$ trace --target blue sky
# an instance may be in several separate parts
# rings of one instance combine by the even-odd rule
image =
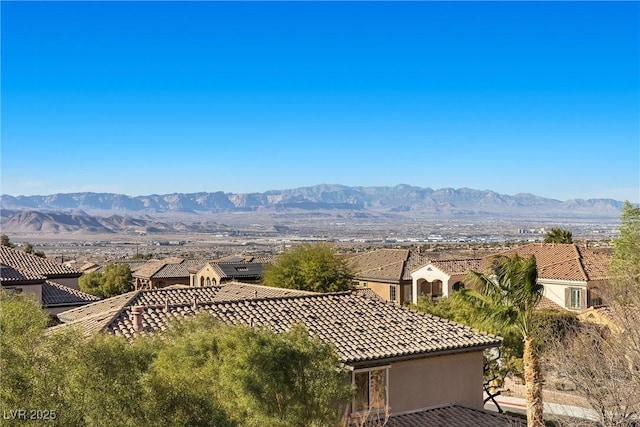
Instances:
[[[12,2],[1,1],[2,106],[1,189],[3,194],[24,195],[87,191],[141,195],[180,192],[219,191],[241,193],[301,187],[323,183],[356,186],[393,186],[401,183],[437,189],[442,187],[488,189],[509,195],[524,192],[559,199],[603,197],[640,202],[640,6],[636,2]]]

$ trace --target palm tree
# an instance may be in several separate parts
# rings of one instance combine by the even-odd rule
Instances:
[[[554,227],[550,231],[545,234],[544,243],[554,243],[569,244],[573,243],[572,234],[570,231]]]
[[[534,327],[533,313],[536,305],[542,297],[543,286],[537,282],[537,269],[535,257],[523,258],[517,255],[511,257],[501,256],[495,256],[489,274],[483,274],[472,270],[469,274],[470,282],[474,285],[472,289],[463,290],[464,295],[475,301],[482,309],[482,319],[479,323],[488,329],[504,333],[515,331],[522,339],[524,343],[523,361],[524,367],[525,390],[527,405],[527,425],[531,427],[544,426],[543,415],[542,388],[540,362],[538,352],[534,342]]]

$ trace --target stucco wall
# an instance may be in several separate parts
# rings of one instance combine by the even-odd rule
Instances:
[[[2,288],[10,292],[16,292],[28,295],[34,299],[38,304],[42,304],[42,284],[38,283],[36,284],[6,284],[2,285]]]
[[[53,282],[69,287],[74,289],[79,290],[79,280],[76,276],[76,278],[59,278],[49,279]]]
[[[220,278],[218,273],[208,264],[195,274],[195,286],[207,286],[207,277],[210,281],[209,285],[220,285]]]
[[[360,284],[363,285],[366,283],[366,287],[370,288],[377,294],[385,300],[389,301],[390,290],[389,289],[391,284],[380,282],[364,281],[360,281]],[[400,291],[398,286],[397,293],[398,297],[400,297],[399,293]]]
[[[540,280],[539,283],[541,283],[544,287],[543,295],[549,299],[562,307],[566,307],[567,305],[565,299],[565,289],[570,288],[581,288],[586,290],[587,288],[586,282],[581,283],[579,282],[554,283],[550,283],[544,280]]]
[[[456,403],[470,407],[481,409],[483,405],[483,366],[482,351],[470,352],[438,356],[393,363],[389,371],[389,401],[391,412],[395,413],[450,403]]]

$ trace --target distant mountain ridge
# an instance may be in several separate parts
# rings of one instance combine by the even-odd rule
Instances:
[[[406,185],[371,187],[355,187],[322,184],[314,186],[283,190],[273,190],[262,193],[227,193],[221,192],[176,193],[162,195],[132,196],[110,193],[65,193],[42,196],[19,196],[1,195],[0,204],[1,209],[24,211],[29,210],[47,212],[65,212],[82,211],[89,214],[117,213],[123,215],[150,215],[161,213],[181,212],[203,213],[257,211],[318,210],[364,211],[450,215],[499,214],[528,215],[534,213],[539,214],[618,217],[624,202],[608,199],[575,199],[563,201],[541,197],[526,193],[511,195],[500,194],[490,190],[459,189],[447,188],[437,190]]]

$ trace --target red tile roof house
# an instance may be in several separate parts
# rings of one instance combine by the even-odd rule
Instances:
[[[189,260],[175,257],[161,260],[152,260],[132,271],[132,277],[134,289],[156,289],[176,284],[189,285],[190,281],[190,275],[189,270],[197,266],[204,264],[207,260]]]
[[[354,279],[359,287],[370,288],[385,300],[400,304],[409,303],[413,301],[411,271],[428,262],[426,254],[406,249],[381,249],[356,255],[347,259],[348,265],[354,270]]]
[[[341,361],[350,371],[350,379],[357,388],[356,397],[348,408],[351,416],[389,411],[398,416],[446,407],[452,412],[478,415],[494,416],[483,411],[483,350],[500,345],[500,339],[445,320],[354,292],[346,292],[322,294],[233,282],[220,286],[200,287],[180,286],[151,290],[138,290],[59,314],[59,319],[68,323],[58,327],[77,327],[88,333],[111,333],[132,339],[137,335],[157,333],[167,328],[169,321],[193,316],[205,311],[226,324],[242,324],[254,327],[267,327],[277,333],[287,331],[295,324],[303,324],[311,334],[333,345],[337,351]],[[472,425],[450,423],[449,425]]]
[[[574,244],[555,244],[533,243],[516,248],[500,253],[504,255],[511,255],[516,253],[522,257],[535,256],[538,269],[538,282],[544,285],[544,297],[563,308],[572,311],[580,311],[593,306],[603,305],[601,290],[607,287],[610,277],[608,268],[611,256],[603,253],[598,253],[588,248]]]
[[[606,287],[610,277],[608,272],[609,256],[575,244],[556,244],[532,243],[501,252],[497,255],[511,256],[515,254],[525,258],[531,256],[535,257],[538,270],[538,282],[544,286],[544,297],[542,303],[546,306],[576,311],[603,304],[602,297],[599,291]],[[414,299],[415,304],[419,295],[432,287],[437,290],[441,285],[443,296],[447,296],[456,288],[464,285],[466,273],[470,270],[481,271],[490,261],[492,256],[481,259],[434,261],[417,269],[411,273]]]
[[[4,290],[11,292],[27,293],[32,295],[51,316],[72,308],[85,305],[99,300],[99,298],[79,291],[78,286],[78,279],[82,273],[76,270],[46,259],[15,249],[0,245],[0,284]]]

